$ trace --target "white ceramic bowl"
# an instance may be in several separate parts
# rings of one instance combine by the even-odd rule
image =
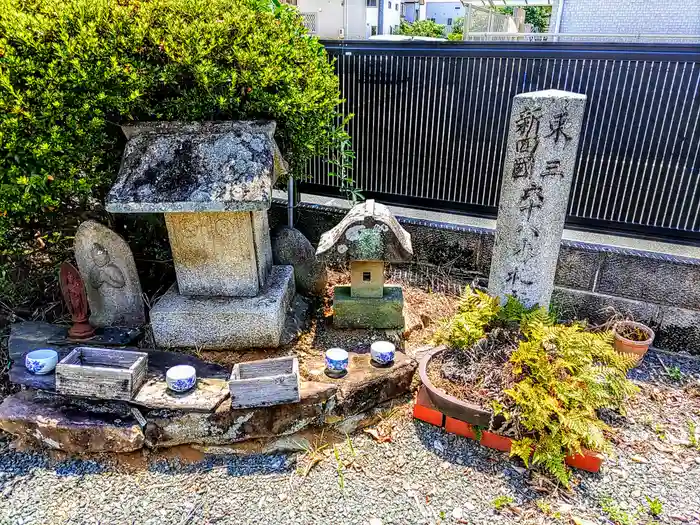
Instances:
[[[379,365],[386,365],[394,361],[395,355],[395,345],[388,341],[377,341],[371,344],[370,351],[372,360]]]
[[[189,365],[176,365],[176,366],[169,368],[166,373],[166,381],[168,388],[175,392],[185,392],[193,388],[196,383],[196,372],[195,368]]]
[[[331,348],[325,352],[325,358],[326,370],[329,375],[341,375],[345,373],[348,367],[349,361],[349,355],[346,350],[339,348]]]
[[[29,352],[25,357],[25,368],[32,373],[39,375],[43,375],[48,374],[54,370],[58,361],[58,354],[55,350],[49,349],[40,349]]]

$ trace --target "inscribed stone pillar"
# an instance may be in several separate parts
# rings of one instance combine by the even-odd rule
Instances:
[[[496,236],[489,279],[489,291],[505,302],[507,295],[513,295],[528,306],[538,305],[548,307],[553,289],[555,273],[569,197],[586,100],[586,95],[557,90],[548,90],[521,94],[514,97],[509,127],[508,140],[497,221]]]

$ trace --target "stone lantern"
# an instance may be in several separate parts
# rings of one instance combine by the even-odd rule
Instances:
[[[385,262],[396,263],[409,262],[413,255],[410,235],[403,229],[387,207],[371,199],[353,207],[337,226],[322,235],[316,254],[327,262],[350,263],[351,286],[335,286],[334,291],[334,325],[340,328],[365,328],[388,329],[404,327],[403,308],[403,293],[401,287],[385,285],[384,272]]]
[[[177,281],[154,306],[149,314],[156,344],[163,347],[192,347],[218,349],[278,346],[288,306],[294,294],[293,268],[289,266],[273,266],[267,212],[271,204],[273,184],[285,166],[273,137],[275,122],[237,122],[182,123],[178,122],[146,123],[123,127],[127,141],[118,178],[107,198],[107,210],[114,213],[164,213],[172,252]]]

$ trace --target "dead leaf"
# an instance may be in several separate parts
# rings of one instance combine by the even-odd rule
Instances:
[[[368,429],[364,429],[364,432],[372,436],[374,440],[380,443],[392,442],[392,435],[384,435],[384,436],[379,433],[377,429],[370,428]]]

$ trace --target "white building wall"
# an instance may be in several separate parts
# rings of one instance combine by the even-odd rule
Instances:
[[[316,21],[316,30],[313,35],[323,39],[339,39],[343,33],[345,39],[365,39],[371,35],[371,26],[378,26],[378,7],[366,7],[366,0],[338,0],[297,0],[297,8],[303,14],[314,14]],[[391,34],[399,26],[401,18],[401,3],[394,0],[377,0],[377,3],[384,1],[384,13],[383,34]]]
[[[397,2],[394,0],[377,0],[377,3],[384,1],[384,11],[383,30],[380,34],[392,34],[399,26],[401,19],[401,2]],[[368,7],[366,18],[368,27],[378,26],[378,7]]]
[[[550,23],[551,30],[555,30],[558,17],[557,10],[563,5],[558,31],[563,33],[610,34],[667,34],[700,35],[700,0],[626,0],[622,1],[600,0],[556,0]]]
[[[341,0],[297,0],[297,9],[303,14],[315,14],[316,20],[316,30],[313,34],[319,38],[326,39],[339,39],[343,33],[345,39],[363,39],[367,37],[366,12],[367,10],[365,0],[345,0],[347,5]]]
[[[378,8],[374,7],[367,7],[366,12],[367,36],[371,36],[371,27],[377,27],[376,34],[379,34],[378,27]]]
[[[297,7],[302,14],[315,14],[316,20],[316,30],[313,34],[319,38],[334,39],[339,38],[339,31],[344,28],[344,7],[341,0],[298,0]]]
[[[452,2],[430,2],[426,4],[426,19],[434,19],[436,23],[447,26],[447,33],[449,34],[456,18],[464,16],[464,7],[461,2],[457,1]]]

